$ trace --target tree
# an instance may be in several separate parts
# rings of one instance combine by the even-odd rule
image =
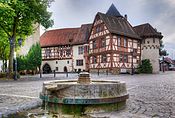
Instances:
[[[164,49],[163,40],[161,38],[160,42],[160,46],[159,53],[160,56],[168,56],[169,54],[168,55],[167,50]]]
[[[42,61],[41,48],[39,43],[33,45],[32,46],[29,51],[27,55],[25,56],[21,56],[17,58],[18,65],[17,68],[18,66],[18,71],[29,70],[37,70],[37,67],[40,71],[40,68]]]
[[[27,54],[27,59],[29,66],[28,64],[29,70],[36,70],[38,67],[40,70],[41,63],[42,61],[41,48],[38,42],[35,46],[34,44],[29,51],[28,56]]]
[[[9,49],[9,45],[8,40],[5,34],[6,33],[4,33],[0,31],[0,35],[1,33],[0,38],[0,60],[2,60],[3,64],[3,65],[2,69],[4,73],[7,68],[7,62],[9,55],[9,51],[10,53]]]
[[[12,72],[13,70],[13,64],[14,50],[16,42],[19,37],[21,37],[23,38],[32,34],[34,30],[33,24],[34,24],[38,23],[42,25],[46,28],[48,28],[53,25],[53,20],[50,19],[51,15],[51,13],[47,11],[47,6],[48,8],[53,0],[1,0],[0,3],[0,30],[2,30],[6,34],[9,41],[10,46],[9,63],[9,72]]]
[[[140,63],[138,69],[139,73],[152,73],[152,71],[153,69],[149,59],[144,59],[143,61],[142,59],[141,65]]]

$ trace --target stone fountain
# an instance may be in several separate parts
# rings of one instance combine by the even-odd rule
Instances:
[[[40,97],[43,101],[43,103],[47,103],[47,110],[52,113],[71,114],[88,114],[92,113],[109,112],[111,111],[123,109],[125,106],[126,101],[129,97],[129,96],[126,89],[126,85],[124,82],[108,80],[91,80],[88,72],[83,72],[79,74],[78,82],[77,80],[58,80],[46,82],[43,83],[43,89],[41,93],[40,92]]]

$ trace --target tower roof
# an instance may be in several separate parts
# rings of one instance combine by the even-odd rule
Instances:
[[[134,27],[134,29],[139,36],[142,37],[157,37],[161,39],[162,38],[163,38],[162,34],[155,29],[148,23],[140,25]]]
[[[114,16],[119,17],[123,17],[114,5],[115,4],[112,4],[106,13],[106,15]]]

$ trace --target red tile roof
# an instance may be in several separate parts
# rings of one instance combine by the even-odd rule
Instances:
[[[57,46],[60,45],[77,44],[79,44],[86,43],[88,39],[87,39],[91,28],[92,26],[92,24],[85,24],[80,27],[82,28],[71,28],[59,29],[47,31],[40,37],[40,43],[41,47]]]
[[[47,31],[40,37],[40,43],[41,47],[46,47],[53,46],[64,45],[71,44],[76,37],[77,37],[77,33],[78,33],[80,28],[66,28],[64,29],[59,29]]]

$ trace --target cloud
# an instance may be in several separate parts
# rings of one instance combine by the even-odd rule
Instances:
[[[114,4],[121,13],[122,15],[126,14],[128,15],[128,19],[133,26],[138,25],[145,23],[149,23],[160,32],[162,32],[163,36],[164,36],[163,40],[167,46],[164,48],[168,48],[170,44],[171,44],[175,45],[175,26],[174,28],[175,22],[175,0],[55,0],[55,2],[54,2],[49,10],[53,12],[53,17],[55,24],[53,28],[77,27],[79,28],[81,24],[88,23],[92,23],[97,12],[101,12],[105,13],[113,2]],[[173,45],[171,49],[175,49]]]

